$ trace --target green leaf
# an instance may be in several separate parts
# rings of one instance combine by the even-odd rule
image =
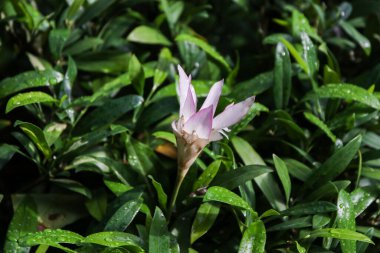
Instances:
[[[30,138],[37,147],[44,155],[47,159],[51,156],[52,152],[47,142],[43,132],[40,128],[35,125],[31,123],[19,121],[16,121],[14,125],[20,127],[23,132]]]
[[[4,79],[0,82],[0,98],[2,98],[25,89],[33,88],[42,86],[55,85],[63,80],[63,75],[56,71],[50,69],[43,71],[29,71],[19,74],[15,76]]]
[[[53,29],[49,34],[49,44],[50,50],[53,55],[56,59],[60,58],[63,48],[70,34],[70,30],[66,29]]]
[[[197,239],[198,239],[206,233],[211,228],[215,221],[219,213],[220,207],[219,205],[213,203],[207,202],[206,203],[202,203],[198,209],[192,225],[190,239],[192,245]]]
[[[280,189],[273,176],[271,173],[266,173],[254,178],[255,182],[259,187],[272,207],[278,210],[282,210],[285,209],[285,205],[283,203],[283,197],[281,193]],[[239,137],[232,137],[231,141],[235,149],[245,165],[265,165],[265,163],[258,153],[257,153],[247,141]]]
[[[43,92],[39,92],[35,91],[37,92],[30,92],[18,94],[10,98],[6,106],[6,113],[8,113],[14,109],[23,106],[34,103],[45,103],[49,102],[50,103],[57,102],[57,100],[49,95]]]
[[[308,217],[304,217],[292,219],[285,221],[282,222],[267,229],[268,232],[273,231],[289,230],[291,229],[300,228],[311,227],[312,225],[310,216],[306,216]]]
[[[70,253],[75,253],[75,251],[62,246],[58,243],[78,244],[85,238],[80,235],[76,233],[67,230],[55,229],[46,229],[40,232],[30,233],[24,236],[19,240],[21,245],[29,246],[33,246],[42,244],[43,245],[47,245],[58,248]]]
[[[137,199],[135,200],[131,200],[127,202],[118,209],[112,216],[108,221],[104,228],[105,231],[123,231],[128,227],[135,217],[140,209],[142,205],[143,201],[141,199]]]
[[[294,46],[284,38],[281,37],[280,40],[286,47],[289,51],[290,53],[300,66],[304,71],[304,72],[308,74],[309,72],[309,68],[307,62],[306,63],[300,54]]]
[[[262,221],[258,220],[250,224],[248,228],[244,231],[242,239],[240,243],[239,249],[239,253],[265,253],[266,233],[264,224]]]
[[[166,210],[167,202],[167,195],[164,190],[161,184],[155,180],[152,176],[149,175],[148,178],[150,178],[155,189],[157,194],[158,200],[158,201],[160,205],[163,210]]]
[[[305,238],[323,237],[324,238],[334,238],[342,240],[344,240],[361,241],[369,243],[374,244],[368,237],[360,233],[351,230],[338,228],[327,228],[323,229],[315,230],[306,235]]]
[[[304,182],[310,175],[312,171],[309,167],[302,163],[296,160],[292,159],[284,159],[284,160],[286,164],[290,175]]]
[[[340,20],[339,24],[347,34],[355,40],[360,46],[363,50],[367,56],[369,56],[371,52],[371,44],[369,40],[356,30],[356,28],[349,23],[344,21],[345,20]]]
[[[67,189],[74,192],[81,194],[87,197],[87,198],[91,198],[91,192],[83,185],[79,182],[74,180],[61,178],[62,179],[54,178],[49,180],[54,183],[54,184]]]
[[[380,103],[376,96],[364,89],[356,85],[340,83],[341,84],[331,84],[325,85],[310,93],[306,95],[304,99],[308,100],[318,98],[335,98],[351,100],[359,102],[376,109],[380,109]]]
[[[352,231],[356,231],[355,220],[355,210],[349,194],[343,190],[342,189],[339,193],[337,203],[337,215],[336,220],[337,228],[350,230]],[[343,253],[348,253],[355,252],[356,250],[356,245],[355,241],[341,239],[340,241],[341,249]]]
[[[352,203],[354,206],[355,217],[359,216],[362,212],[368,208],[376,199],[377,196],[375,192],[370,189],[369,189],[362,187],[363,188],[358,188],[353,191],[350,195]]]
[[[361,136],[357,136],[348,143],[343,147],[338,150],[326,161],[318,168],[313,171],[306,182],[305,181],[305,186],[310,188],[315,186],[318,182],[318,185],[322,185],[327,182],[333,179],[342,173],[347,167],[358,151],[360,147],[361,141],[362,140]]]
[[[282,215],[291,216],[307,215],[314,214],[324,213],[335,212],[337,209],[336,205],[326,201],[316,201],[308,203],[300,204],[287,209],[281,212]]]
[[[215,185],[223,187],[231,190],[239,186],[244,184],[246,182],[264,174],[272,172],[273,171],[269,168],[265,166],[259,165],[246,165],[248,166],[241,167],[218,175],[214,180],[212,184],[213,185]]]
[[[73,1],[72,1],[68,9],[67,14],[67,19],[73,19],[74,16],[78,14],[78,11],[85,1],[86,0],[75,0]]]
[[[29,248],[27,246],[19,244],[19,240],[28,233],[37,231],[38,225],[38,218],[37,207],[35,201],[31,197],[27,196],[23,198],[23,199],[15,211],[9,226],[7,232],[4,250],[5,250],[5,253],[18,253],[29,252]]]
[[[154,137],[159,138],[166,140],[175,145],[176,144],[176,140],[175,135],[171,132],[161,131],[157,131],[152,134]]]
[[[291,191],[291,182],[288,171],[287,167],[284,161],[280,158],[274,154],[273,155],[273,159],[276,171],[279,177],[285,192],[286,199],[287,203],[289,202]]]
[[[97,193],[93,195],[91,199],[86,200],[85,205],[87,209],[91,216],[95,218],[97,221],[101,221],[104,217],[106,213],[107,205],[107,195],[105,191],[98,191]]]
[[[137,57],[134,55],[132,55],[129,62],[128,73],[131,81],[138,94],[142,96],[144,92],[145,79],[144,72],[143,68]]]
[[[4,143],[0,144],[0,171],[4,166],[13,156],[18,150],[18,147],[13,145],[5,144],[7,143]]]
[[[52,146],[59,138],[67,126],[66,124],[56,123],[57,122],[53,122],[47,125],[46,125],[43,131],[44,135],[49,146]]]
[[[203,187],[208,187],[211,182],[212,182],[214,178],[217,174],[219,170],[221,164],[221,160],[216,160],[209,165],[206,170],[204,170],[197,180],[194,182],[193,186],[193,190],[196,190]]]
[[[104,40],[100,38],[96,37],[86,37],[88,38],[84,38],[75,43],[71,44],[68,46],[64,48],[63,53],[65,55],[72,55],[72,56],[80,54],[90,50],[94,50],[98,47],[104,43]],[[82,1],[84,0],[80,0]]]
[[[95,110],[88,114],[77,124],[76,129],[77,134],[83,133],[86,131],[92,130],[109,125],[115,121],[126,113],[134,109],[140,105],[143,101],[142,97],[135,95],[128,95],[114,99],[113,99],[101,106],[95,109]]]
[[[158,30],[154,28],[142,25],[133,29],[130,33],[127,38],[128,41],[145,44],[154,44],[167,46],[171,46],[172,43]]]
[[[189,42],[194,44],[199,47],[203,50],[211,57],[226,68],[228,71],[232,71],[229,65],[225,60],[222,55],[218,52],[211,46],[206,42],[205,41],[191,35],[182,33],[175,38],[176,41],[181,42]]]
[[[141,239],[134,235],[128,233],[112,231],[108,231],[104,232],[100,232],[88,235],[82,242],[83,243],[88,243],[100,245],[108,247],[116,247],[131,246],[133,247],[130,247],[138,252],[144,252],[142,248],[142,243]]]
[[[97,17],[101,14],[108,8],[113,4],[114,4],[116,0],[100,0],[93,2],[88,6],[84,10],[80,16],[77,20],[77,25],[80,26]]]
[[[129,136],[126,138],[125,145],[128,156],[128,160],[132,168],[142,176],[144,177],[150,174],[155,174],[155,170],[158,160],[151,148],[145,144],[136,140]]]
[[[154,215],[152,221],[149,233],[149,253],[169,253],[170,251],[170,235],[167,229],[167,225],[165,217],[162,212],[158,207],[156,207]]]
[[[215,201],[227,204],[233,206],[248,210],[252,210],[249,204],[239,196],[231,191],[222,187],[217,186],[213,186],[208,189],[203,199],[203,202],[211,201]]]
[[[331,140],[335,145],[336,140],[336,136],[334,135],[326,124],[317,117],[314,115],[308,112],[304,112],[304,114],[305,118],[322,130]]]
[[[275,57],[274,78],[273,95],[274,93],[274,102],[277,109],[281,109],[287,106],[291,93],[291,82],[292,72],[290,58],[289,53],[285,46],[281,43],[278,43],[276,47]]]
[[[303,247],[296,241],[296,246],[298,253],[307,253],[306,249]]]
[[[299,35],[301,35],[301,40],[303,48],[303,55],[304,59],[308,66],[308,73],[307,73],[311,79],[313,79],[319,68],[319,63],[316,49],[314,45],[308,36],[305,32],[303,32]]]
[[[231,92],[230,96],[238,101],[240,101],[253,95],[257,95],[262,93],[272,87],[272,86],[274,82],[274,75],[273,71],[268,71],[270,72],[266,72],[259,74],[251,79],[242,82],[235,85]]]

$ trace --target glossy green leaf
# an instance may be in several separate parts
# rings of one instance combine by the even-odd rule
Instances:
[[[106,213],[107,205],[107,194],[103,191],[99,191],[94,194],[93,195],[91,199],[86,200],[85,205],[87,209],[91,216],[95,218],[97,221],[101,221],[104,217]]]
[[[225,61],[224,57],[211,46],[205,41],[191,35],[182,33],[175,38],[177,42],[183,42],[183,41],[192,43],[199,47],[203,50],[211,57],[224,66],[227,70],[231,70],[229,64]]]
[[[274,102],[277,109],[281,109],[287,106],[290,97],[291,91],[291,82],[292,72],[290,58],[289,53],[285,46],[282,43],[278,43],[276,47],[275,57],[274,78],[273,95],[274,93]]]
[[[217,176],[212,183],[212,185],[215,185],[223,187],[231,190],[239,186],[244,184],[246,182],[267,173],[269,173],[273,171],[269,168],[265,166],[259,165],[248,165],[246,166],[237,168],[237,169],[226,172]]]
[[[129,62],[129,64],[128,71],[130,79],[137,92],[139,95],[143,95],[144,91],[145,81],[145,77],[143,68],[138,58],[134,55],[133,54]]]
[[[30,71],[19,74],[15,76],[4,79],[0,82],[0,98],[3,98],[7,96],[25,89],[33,88],[43,86],[51,86],[55,85],[63,80],[63,75],[56,71],[50,69],[43,71]]]
[[[327,98],[335,98],[351,100],[359,102],[376,109],[380,109],[380,103],[377,97],[368,91],[358,86],[351,84],[345,84],[342,83],[338,84],[330,84],[322,86],[313,92],[306,95],[304,99]]]
[[[323,229],[315,230],[306,235],[305,238],[323,237],[324,238],[334,238],[342,240],[361,241],[373,244],[373,242],[366,236],[360,233],[351,230],[338,228],[327,228]]]
[[[369,40],[367,38],[357,31],[357,29],[349,23],[342,20],[340,20],[339,24],[347,34],[355,40],[360,46],[363,50],[367,56],[370,55],[371,51],[371,44]]]
[[[264,253],[265,251],[266,237],[266,233],[264,224],[262,221],[258,220],[250,224],[246,230],[244,232],[240,244],[238,253]]]
[[[281,212],[282,215],[296,216],[301,215],[308,215],[313,214],[326,213],[335,212],[337,209],[336,205],[326,201],[315,201],[313,202],[301,204],[296,205]]]
[[[57,122],[53,122],[47,125],[46,125],[43,131],[45,138],[49,146],[52,146],[59,138],[67,126],[66,124],[56,123]]]
[[[28,93],[24,93],[18,94],[10,98],[6,106],[6,113],[8,113],[16,108],[24,106],[29,104],[36,103],[50,103],[57,102],[57,100],[49,95],[49,94],[42,92],[26,92]]]
[[[283,160],[274,154],[273,155],[273,159],[275,167],[277,174],[279,177],[285,192],[286,199],[287,203],[289,202],[291,191],[291,182],[286,164],[285,163]]]
[[[267,229],[268,233],[270,231],[291,230],[289,229],[303,228],[310,227],[312,226],[311,217],[309,216],[305,217],[304,217],[292,219],[285,221],[282,222],[276,225],[272,226]]]
[[[101,106],[97,108],[93,111],[85,116],[78,124],[76,128],[79,133],[83,133],[86,131],[93,130],[97,128],[109,125],[128,112],[139,106],[143,101],[142,97],[135,95],[128,95],[119,98],[113,99]]]
[[[50,179],[50,181],[54,183],[54,184],[67,189],[74,192],[81,194],[87,197],[87,198],[91,198],[91,192],[83,185],[79,182],[74,180],[68,179],[60,179],[56,178],[54,179]]]
[[[316,49],[314,45],[307,34],[305,32],[301,32],[301,40],[303,48],[303,55],[304,59],[308,66],[308,74],[311,78],[315,78],[314,77],[319,68],[319,63],[317,54]]]
[[[287,166],[289,174],[293,177],[294,177],[302,181],[306,181],[307,179],[310,175],[312,171],[309,167],[302,163],[296,160],[292,159],[284,159],[285,162]]]
[[[96,49],[96,48],[104,43],[104,40],[100,39],[102,38],[94,37],[89,37],[81,40],[64,48],[63,50],[63,54],[66,55],[70,55],[74,56],[85,52],[87,51]],[[79,0],[82,1],[84,0]]]
[[[274,82],[274,75],[273,71],[268,71],[270,72],[266,72],[259,74],[251,79],[242,82],[235,85],[231,92],[230,96],[239,101],[249,97],[250,96],[254,95],[258,95],[262,93],[272,87]]]
[[[125,142],[125,146],[127,151],[128,156],[128,160],[133,169],[141,175],[145,177],[146,175],[151,174],[155,175],[154,174],[155,162],[158,162],[153,152],[150,148],[150,147],[141,142],[140,142],[136,140],[131,137],[127,137]]]
[[[206,203],[202,203],[198,209],[192,225],[191,232],[190,240],[191,244],[192,244],[209,230],[214,223],[219,213],[220,207],[219,205],[209,202],[204,202]]]
[[[206,170],[205,169],[196,181],[195,181],[193,186],[193,190],[196,190],[202,187],[207,187],[213,180],[217,174],[219,170],[221,164],[221,160],[216,160],[208,166]]]
[[[159,45],[170,46],[171,42],[158,30],[154,28],[142,25],[133,29],[130,33],[127,38],[128,41],[145,44],[155,44]]]
[[[248,210],[252,210],[248,203],[241,198],[241,197],[229,190],[222,187],[217,186],[213,186],[208,189],[203,199],[204,202],[210,201],[214,201],[224,203],[233,206]]]
[[[284,38],[280,38],[280,40],[286,47],[289,51],[289,52],[297,62],[304,71],[305,73],[309,73],[310,70],[309,69],[308,65],[294,46],[288,41]]]
[[[169,253],[170,251],[170,235],[167,229],[167,225],[165,217],[162,212],[158,207],[156,207],[149,233],[149,253]]]
[[[78,18],[76,23],[77,23],[78,26],[82,25],[91,20],[97,17],[113,4],[116,0],[99,0],[94,2],[85,8],[85,9]]]
[[[11,221],[8,228],[5,242],[4,251],[6,253],[20,253],[29,252],[30,248],[28,246],[20,244],[20,239],[30,232],[34,232],[37,231],[38,225],[38,218],[37,207],[35,202],[30,196],[26,196],[20,203],[15,211]]]
[[[308,179],[305,183],[305,186],[309,187],[313,187],[317,183],[320,185],[325,183],[333,179],[342,173],[346,169],[348,165],[354,157],[360,147],[361,141],[361,136],[357,136],[348,143],[343,147],[338,150],[326,161],[318,168],[313,171]]]
[[[278,210],[282,210],[285,209],[285,205],[283,201],[283,197],[281,193],[280,189],[275,180],[273,176],[269,172],[254,178],[256,183],[259,187],[272,207]],[[233,137],[231,141],[235,149],[245,165],[265,165],[265,163],[258,153],[257,153],[247,141],[239,137]]]
[[[72,19],[77,13],[79,9],[83,4],[86,1],[84,0],[76,0],[72,1],[68,9],[67,13],[67,17],[68,19]]]
[[[20,127],[23,132],[30,138],[37,147],[44,155],[47,159],[51,156],[52,152],[47,142],[43,132],[39,127],[31,123],[19,121],[16,121],[14,125]]]
[[[154,137],[163,139],[168,141],[173,144],[176,144],[176,140],[175,136],[172,132],[158,131],[152,134]]]
[[[313,229],[318,229],[323,227],[330,223],[331,219],[330,217],[326,215],[316,214],[317,215],[313,215],[312,221]]]
[[[336,141],[336,137],[329,128],[324,122],[314,115],[308,112],[304,112],[304,114],[305,118],[315,125],[325,133],[331,140],[334,144]]]
[[[107,222],[107,223],[104,228],[105,231],[123,231],[128,227],[135,217],[139,211],[142,205],[142,201],[141,199],[137,199],[135,200],[131,200],[127,202],[118,209]]]
[[[107,231],[105,232],[100,232],[88,235],[89,236],[85,237],[82,243],[88,243],[100,245],[109,247],[113,247],[132,246],[131,248],[136,251],[139,252],[144,252],[142,248],[142,243],[141,239],[134,235],[128,233],[112,231]]]
[[[358,188],[353,191],[350,195],[352,203],[354,207],[355,217],[359,216],[362,212],[366,210],[375,200],[376,198],[376,194],[373,190],[366,188],[362,187],[364,188]]]
[[[339,193],[337,203],[337,216],[336,218],[337,228],[350,230],[352,231],[356,231],[355,224],[355,210],[349,194],[346,191],[342,190]],[[355,241],[349,240],[345,240],[341,239],[340,242],[342,252],[345,253],[355,252],[356,250],[356,245]]]
[[[155,180],[152,176],[148,176],[151,180],[154,188],[155,188],[160,206],[163,210],[166,210],[167,202],[167,195],[164,190],[161,184]]]
[[[78,244],[85,238],[80,235],[71,231],[58,229],[45,229],[45,230],[38,232],[28,234],[24,236],[20,239],[20,245],[30,246],[41,245],[39,244],[47,245],[58,248],[70,253],[74,253],[76,252],[59,244],[61,243],[74,244]]]
[[[54,57],[58,59],[61,55],[63,48],[70,34],[70,31],[67,29],[53,29],[49,34],[49,44],[50,50]]]
[[[298,253],[306,253],[307,252],[305,248],[303,247],[296,241],[296,246]]]
[[[16,146],[4,143],[0,144],[0,171],[4,166],[13,156],[18,150],[18,147]]]

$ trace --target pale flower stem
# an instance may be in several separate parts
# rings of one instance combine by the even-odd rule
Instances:
[[[177,197],[182,183],[187,173],[188,169],[179,167],[177,174],[176,182],[174,187],[170,203],[168,214],[168,221],[170,220]]]

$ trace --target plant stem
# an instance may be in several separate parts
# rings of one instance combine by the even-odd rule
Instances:
[[[176,182],[174,187],[170,203],[168,214],[168,221],[169,221],[172,214],[179,191],[180,188],[184,178],[187,173],[188,169],[179,167],[177,174]]]

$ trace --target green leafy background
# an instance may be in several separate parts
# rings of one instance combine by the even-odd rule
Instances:
[[[380,166],[379,90],[380,78],[380,3],[374,0],[340,1],[296,1],[200,0],[196,1],[152,0],[2,0],[0,6],[0,246],[5,253],[86,252],[116,253],[135,252],[163,253],[168,252],[247,252],[350,253],[379,252],[380,222],[379,194]],[[213,83],[221,79],[226,81],[217,113],[228,104],[256,95],[256,102],[241,122],[232,127],[229,138],[209,144],[190,170],[180,190],[175,208],[170,216],[169,204],[177,172],[175,139],[169,124],[179,116],[175,85],[178,80],[176,67],[179,63],[191,76],[201,103]]]

